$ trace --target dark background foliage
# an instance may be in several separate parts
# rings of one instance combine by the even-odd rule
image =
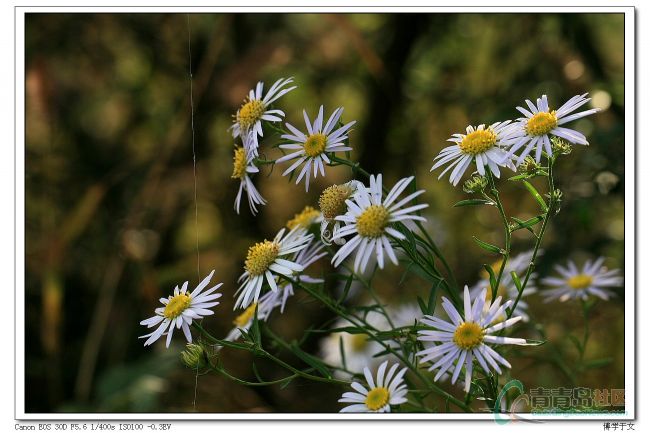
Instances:
[[[493,261],[471,242],[472,233],[497,244],[502,240],[497,215],[489,209],[451,208],[465,194],[429,172],[431,161],[452,133],[464,131],[465,126],[517,117],[515,106],[546,93],[555,108],[574,94],[589,92],[602,112],[574,123],[590,139],[590,147],[579,147],[558,162],[558,183],[564,194],[563,209],[550,227],[538,273],[548,274],[555,263],[607,255],[609,267],[623,267],[624,147],[623,15],[608,14],[370,14],[238,14],[190,16],[197,167],[198,225],[201,273],[215,269],[225,295],[215,315],[203,323],[216,335],[225,335],[232,325],[232,298],[248,244],[273,235],[304,204],[314,204],[323,187],[350,179],[350,171],[339,166],[313,184],[308,194],[267,167],[255,181],[269,203],[255,219],[245,208],[239,217],[231,208],[239,184],[230,179],[233,141],[228,131],[234,113],[258,79],[270,83],[282,76],[293,76],[299,87],[279,102],[289,121],[299,126],[303,107],[313,115],[321,103],[330,111],[344,105],[344,119],[359,121],[351,135],[353,157],[372,173],[383,172],[387,185],[406,175],[417,174],[418,186],[425,188],[430,231],[440,242],[460,282],[474,283],[483,264]],[[297,381],[287,388],[246,388],[213,376],[197,377],[179,364],[180,337],[168,351],[161,343],[144,349],[137,337],[146,331],[137,322],[150,316],[159,299],[185,279],[196,285],[196,237],[189,94],[187,15],[168,14],[28,14],[26,21],[26,324],[26,411],[134,412],[337,411],[340,388]],[[528,387],[586,386],[599,389],[623,387],[623,289],[615,300],[595,306],[588,358],[612,358],[607,367],[592,369],[577,378],[566,377],[554,353],[563,353],[568,365],[578,356],[566,336],[583,332],[578,305],[543,304],[537,294],[530,299],[532,317],[544,328],[549,343],[512,359],[512,374]],[[300,337],[307,326],[320,326],[332,317],[300,292],[283,315],[272,319],[269,326],[289,340]],[[388,303],[412,302],[429,289],[412,275],[399,284],[402,270],[391,268],[377,282],[377,290]],[[534,201],[518,186],[501,181],[507,211],[528,218],[536,212]],[[253,378],[249,355],[223,350],[223,361],[239,376]],[[515,238],[515,253],[531,248],[531,239],[522,233]],[[268,378],[284,374],[261,362],[259,368]],[[311,338],[305,347],[318,354],[318,339]],[[521,331],[539,337],[533,324]]]

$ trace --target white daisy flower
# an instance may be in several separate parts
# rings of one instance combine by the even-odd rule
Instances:
[[[319,198],[319,206],[322,214],[320,231],[321,235],[321,240],[327,245],[331,245],[333,239],[341,227],[341,222],[336,220],[336,217],[343,215],[347,212],[347,207],[346,200],[350,199],[363,184],[355,179],[344,184],[338,185],[333,185],[323,190]],[[334,242],[338,245],[343,245],[345,242],[345,238],[337,238]]]
[[[241,284],[235,295],[239,294],[235,304],[235,309],[248,307],[251,303],[258,302],[264,281],[266,281],[273,292],[278,291],[275,275],[282,275],[290,278],[303,271],[304,267],[294,261],[288,260],[288,256],[307,247],[313,236],[300,227],[296,227],[285,235],[285,229],[280,230],[272,242],[267,240],[255,244],[249,248],[245,262],[245,271],[238,280]]]
[[[246,150],[247,146],[242,147],[236,147],[233,159],[233,172],[231,178],[240,180],[240,184],[237,196],[234,204],[234,208],[239,215],[242,192],[246,192],[250,210],[254,216],[257,212],[257,205],[266,205],[266,201],[258,191],[252,181],[250,175],[259,172],[258,168],[253,162],[253,155]],[[252,135],[248,134],[244,142],[250,142]]]
[[[356,249],[357,251],[354,263],[355,272],[364,271],[371,256],[375,257],[381,269],[384,265],[384,252],[394,264],[398,263],[394,250],[390,243],[389,236],[399,239],[405,239],[404,235],[389,225],[395,222],[413,220],[426,221],[426,219],[412,213],[427,207],[428,204],[415,205],[399,209],[424,192],[424,190],[417,191],[398,201],[398,197],[413,180],[413,176],[399,180],[383,200],[382,175],[376,176],[370,175],[370,188],[360,187],[352,199],[346,200],[348,208],[347,214],[334,218],[338,221],[347,223],[331,238],[335,241],[346,236],[354,234],[354,237],[338,250],[331,262],[336,267]]]
[[[556,288],[548,290],[542,292],[546,302],[557,299],[562,302],[572,299],[578,299],[587,300],[590,294],[607,301],[614,293],[604,287],[620,287],[623,283],[623,278],[619,275],[620,269],[607,270],[603,265],[605,257],[599,257],[595,262],[587,261],[580,271],[572,261],[567,262],[567,268],[556,264],[555,269],[562,277],[548,277],[541,280],[542,284]]]
[[[381,361],[388,358],[387,356],[374,357],[375,355],[386,350],[383,346],[374,340],[370,339],[366,334],[360,333],[334,332],[321,340],[320,346],[322,359],[329,365],[336,367],[343,368],[352,373],[361,373],[365,367],[378,365]],[[379,313],[372,311],[367,314],[365,320],[376,329],[384,331],[389,329],[389,325],[383,316]],[[354,326],[353,324],[344,319],[339,319],[333,325],[334,329]],[[335,370],[334,375],[338,378],[344,379],[350,376],[340,370]]]
[[[275,101],[297,87],[283,88],[287,85],[293,82],[293,78],[289,78],[285,79],[281,78],[274,83],[268,90],[265,96],[263,93],[263,82],[258,82],[255,89],[250,90],[249,94],[243,105],[238,110],[235,117],[235,122],[231,128],[234,138],[245,134],[243,133],[251,133],[252,139],[250,142],[246,143],[248,152],[256,156],[258,155],[258,136],[263,137],[262,120],[270,122],[280,122],[284,116],[284,112],[278,109],[269,109],[269,106]]]
[[[487,374],[490,370],[489,366],[501,374],[500,364],[511,369],[510,363],[485,343],[498,344],[508,344],[525,345],[527,340],[491,335],[520,321],[523,317],[517,316],[492,326],[494,318],[505,314],[505,310],[511,305],[513,301],[508,301],[501,306],[501,296],[497,298],[486,312],[483,308],[485,303],[485,292],[478,295],[472,304],[468,287],[464,287],[464,319],[447,298],[442,297],[442,305],[452,322],[448,322],[434,316],[425,315],[420,321],[425,325],[432,327],[432,330],[418,330],[418,340],[441,343],[435,346],[427,348],[416,354],[421,357],[420,363],[433,362],[428,371],[439,370],[433,380],[438,381],[451,368],[455,365],[452,376],[452,385],[456,381],[464,365],[465,369],[465,392],[469,392],[473,368],[474,357]]]
[[[213,270],[191,293],[187,293],[188,281],[184,283],[181,289],[176,286],[172,295],[167,298],[161,298],[160,302],[165,306],[154,309],[156,315],[139,323],[150,328],[157,326],[156,331],[138,338],[147,338],[144,344],[146,346],[152,344],[167,332],[166,347],[169,347],[173,333],[174,328],[182,329],[187,341],[192,343],[192,338],[189,326],[191,325],[193,320],[200,319],[214,313],[208,309],[220,304],[215,300],[221,297],[221,293],[212,294],[223,284],[219,283],[203,293],[203,289],[208,285],[215,271]]]
[[[590,101],[586,93],[571,98],[557,110],[551,110],[548,104],[547,95],[537,99],[536,104],[529,100],[525,101],[530,111],[520,106],[516,107],[525,117],[519,118],[516,124],[519,130],[517,139],[513,142],[507,154],[507,158],[511,157],[514,153],[523,147],[524,149],[517,159],[516,165],[521,164],[527,155],[535,148],[535,161],[540,162],[542,150],[545,150],[548,155],[552,155],[552,149],[549,135],[557,136],[575,144],[588,145],[586,137],[580,132],[560,126],[572,121],[595,113],[600,110],[596,108],[568,115]]]
[[[471,125],[466,128],[466,134],[454,134],[447,141],[457,143],[441,150],[434,160],[435,162],[430,171],[432,171],[443,165],[448,164],[447,168],[439,175],[438,179],[442,178],[446,172],[453,168],[449,180],[455,187],[471,163],[475,162],[479,175],[485,175],[486,166],[498,179],[500,175],[499,166],[507,167],[515,171],[515,167],[511,160],[506,158],[506,151],[502,148],[513,143],[513,130],[510,121],[492,123],[487,129],[484,123],[475,128]]]
[[[505,266],[497,293],[504,301],[508,300],[515,301],[518,295],[518,291],[510,272],[515,272],[523,282],[524,276],[532,259],[533,251],[530,250],[509,259]],[[517,304],[513,313],[514,316],[521,316],[524,322],[529,322],[529,317],[527,313],[528,304],[522,299],[537,292],[537,288],[534,283],[534,279],[538,276],[534,273],[532,273],[526,286],[523,291],[520,301]],[[474,299],[486,288],[486,302],[484,306],[484,310],[489,309],[492,298],[492,292],[489,279],[489,275],[486,271],[482,271],[482,279],[470,289],[470,294]],[[500,260],[491,265],[496,275],[502,263]],[[506,316],[495,317],[493,323],[505,320]],[[541,254],[541,249],[537,254]]]
[[[393,364],[387,372],[388,360],[379,365],[375,382],[368,368],[364,368],[364,374],[368,387],[367,388],[357,382],[352,382],[351,387],[357,392],[345,392],[338,401],[342,403],[352,403],[341,410],[340,412],[372,412],[377,413],[390,412],[392,406],[398,405],[407,402],[406,394],[408,390],[403,378],[407,370],[406,366],[398,372],[399,364]]]
[[[292,282],[281,281],[277,283],[278,291],[270,291],[260,296],[259,302],[253,303],[249,306],[238,316],[233,321],[234,327],[224,339],[228,341],[233,341],[237,339],[242,335],[242,331],[248,331],[253,322],[255,308],[257,308],[257,316],[259,321],[267,321],[273,311],[279,307],[281,313],[283,313],[287,300],[295,294]],[[324,244],[313,242],[306,248],[301,250],[296,256],[294,262],[306,268],[328,253],[323,252]],[[316,284],[324,282],[324,280],[310,277],[301,273],[294,278],[300,283],[309,283]]]
[[[321,105],[316,118],[312,124],[305,110],[303,112],[307,133],[303,133],[287,122],[286,127],[290,130],[291,134],[282,135],[281,138],[289,140],[294,143],[279,145],[281,149],[295,151],[276,160],[276,164],[298,158],[282,175],[285,176],[297,169],[300,165],[304,164],[296,180],[296,185],[305,177],[305,187],[308,192],[310,176],[313,166],[313,177],[317,177],[319,171],[324,176],[324,163],[329,164],[330,160],[327,154],[332,153],[352,150],[353,149],[344,145],[344,141],[348,138],[346,134],[356,121],[350,122],[334,130],[344,109],[339,107],[334,111],[325,125],[323,127],[323,106]]]

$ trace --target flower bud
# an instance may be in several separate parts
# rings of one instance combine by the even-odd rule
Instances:
[[[538,170],[541,170],[541,166],[534,158],[530,156],[526,156],[523,162],[518,166],[518,171],[529,176],[533,176],[537,175]]]
[[[572,149],[572,145],[564,139],[557,137],[551,137],[551,144],[553,152],[558,154],[567,155],[571,153]]]
[[[203,368],[207,365],[208,361],[207,354],[204,348],[200,344],[188,343],[185,349],[181,352],[180,357],[183,364],[192,369],[199,370]]]
[[[487,178],[483,176],[479,175],[474,175],[473,177],[465,181],[463,185],[463,191],[468,194],[481,192],[485,189],[488,183]]]

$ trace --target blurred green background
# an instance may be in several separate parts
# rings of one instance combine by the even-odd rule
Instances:
[[[202,274],[216,268],[216,281],[224,281],[222,303],[203,324],[217,336],[224,336],[233,325],[232,299],[248,245],[272,235],[306,204],[313,204],[324,187],[349,180],[350,171],[339,166],[312,184],[309,194],[266,166],[255,181],[268,203],[254,219],[244,203],[241,216],[232,211],[239,182],[231,180],[233,140],[228,130],[240,102],[259,79],[269,85],[279,77],[293,76],[299,87],[278,102],[290,123],[302,127],[302,108],[313,115],[323,103],[328,111],[345,106],[344,120],[358,120],[351,137],[354,158],[371,173],[383,173],[387,186],[406,175],[416,174],[419,187],[425,188],[431,230],[461,282],[474,284],[484,263],[494,262],[472,243],[471,234],[494,243],[502,243],[498,214],[489,209],[451,208],[465,194],[429,172],[431,162],[453,132],[462,132],[466,126],[518,117],[515,106],[546,93],[555,108],[575,94],[589,92],[601,113],[573,123],[591,142],[558,161],[558,185],[565,194],[562,208],[548,232],[538,273],[549,274],[554,263],[608,256],[607,266],[623,268],[624,222],[624,17],[619,14],[236,14],[190,16],[197,161],[198,230]],[[26,18],[26,319],[25,388],[27,412],[267,412],[338,412],[341,388],[298,381],[287,388],[248,388],[211,375],[197,377],[179,363],[180,333],[168,351],[162,343],[142,348],[140,320],[150,317],[160,298],[186,279],[196,285],[194,194],[188,72],[188,31],[186,14],[116,14],[28,14]],[[578,304],[543,304],[536,294],[529,299],[532,317],[544,327],[550,343],[511,359],[513,376],[522,380],[526,388],[572,386],[556,364],[525,356],[532,351],[538,359],[563,350],[569,363],[578,356],[565,335],[582,333],[582,319]],[[581,374],[575,385],[597,388],[623,388],[624,291],[619,289],[617,299],[595,306],[587,358],[612,357],[612,364]],[[276,314],[269,326],[289,340],[300,337],[307,326],[320,326],[332,317],[328,311],[298,292],[283,315]],[[390,303],[412,302],[429,290],[416,276],[399,283],[403,269],[389,267],[376,282],[379,294]],[[537,205],[520,186],[501,181],[507,212],[523,218],[533,216]],[[223,362],[241,377],[253,378],[249,355],[223,350]],[[515,238],[514,253],[527,250],[533,243],[521,230]],[[261,362],[258,366],[268,378],[284,374]],[[532,339],[540,336],[531,324],[518,330]],[[311,337],[304,346],[317,355],[319,340]],[[287,360],[299,366],[299,361],[285,354]]]

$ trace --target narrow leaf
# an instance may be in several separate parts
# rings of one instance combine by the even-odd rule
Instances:
[[[490,265],[486,264],[482,265],[487,272],[489,276],[490,287],[494,295],[497,289],[496,286],[496,277],[494,272]]]
[[[429,311],[427,304],[424,301],[420,296],[417,296],[417,301],[421,311],[422,311],[423,314],[427,315],[431,314]]]
[[[529,182],[524,180],[522,183],[523,183],[526,188],[535,199],[541,207],[545,213],[548,209],[546,203],[542,197],[533,185]]]
[[[330,373],[326,366],[317,358],[305,352],[301,349],[295,344],[291,344],[292,352],[306,363],[312,367],[320,372],[324,377],[329,378],[331,377]]]
[[[466,199],[468,200],[463,200],[458,202],[453,205],[453,207],[475,206],[482,205],[494,205],[494,202],[488,200],[482,199]]]
[[[474,236],[471,236],[474,240],[479,246],[487,251],[498,254],[502,254],[504,253],[502,249],[494,245],[481,240]]]
[[[512,230],[513,232],[517,230],[524,229],[526,229],[532,232],[532,231],[531,227],[536,225],[543,220],[543,216],[539,215],[524,221],[520,219],[514,217],[510,217],[517,223],[517,226]]]
[[[585,363],[584,365],[586,369],[602,368],[612,363],[613,362],[613,358],[609,357],[611,358],[605,358],[592,360]]]
[[[544,340],[540,340],[526,339],[526,344],[521,345],[524,346],[539,346],[544,344],[548,341]]]

